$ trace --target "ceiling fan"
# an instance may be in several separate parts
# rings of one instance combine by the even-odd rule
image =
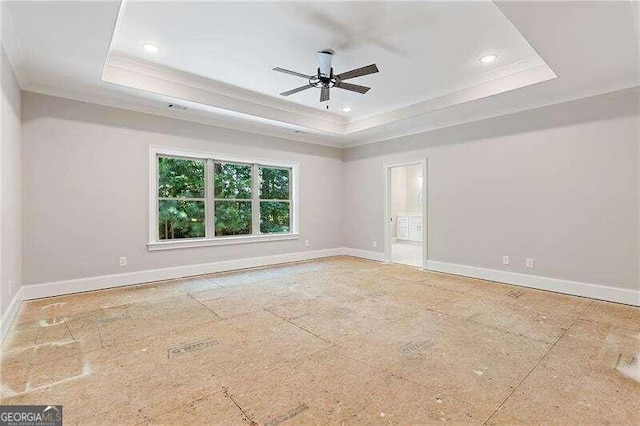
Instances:
[[[329,50],[318,51],[318,58],[319,66],[316,75],[308,75],[278,67],[272,70],[308,79],[308,84],[279,94],[286,97],[291,95],[313,87],[321,89],[320,98],[320,102],[324,102],[330,100],[330,88],[333,87],[363,94],[367,93],[370,89],[370,87],[347,83],[343,82],[346,80],[379,72],[377,66],[373,64],[336,75],[334,75],[331,63],[333,52]]]

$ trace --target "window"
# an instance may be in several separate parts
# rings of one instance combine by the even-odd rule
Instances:
[[[205,237],[205,161],[200,161],[174,158],[158,157],[159,180],[158,185],[158,202],[159,240]]]
[[[259,167],[260,209],[260,233],[285,233],[290,231],[290,214],[291,210],[290,193],[290,169],[263,167]]]
[[[207,155],[200,153],[173,150],[151,147],[150,214],[151,220],[149,250],[158,249],[297,238],[295,218],[296,208],[294,184],[298,165],[270,161],[228,158]]]
[[[252,213],[253,205],[252,195],[253,165],[214,162],[214,203],[215,209],[214,218],[216,236],[239,235],[245,235],[252,234]]]

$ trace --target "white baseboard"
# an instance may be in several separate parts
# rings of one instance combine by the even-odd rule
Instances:
[[[384,253],[376,252],[345,247],[341,250],[343,255],[356,257],[371,260],[383,262],[384,260]]]
[[[224,261],[140,271],[44,283],[27,285],[22,287],[22,300],[28,300],[103,289],[177,278],[207,274],[293,262],[343,255],[343,248],[328,249],[300,252]]]
[[[13,321],[20,309],[23,298],[23,287],[20,287],[8,305],[6,310],[3,314],[0,320],[0,345],[4,340],[5,336],[6,336]]]
[[[431,271],[440,272],[498,282],[549,291],[631,305],[640,306],[640,290],[634,290],[602,285],[518,273],[451,263],[428,260],[426,269]],[[344,248],[342,254],[371,260],[384,261],[384,253],[350,248]]]
[[[631,305],[640,306],[640,291],[602,285],[545,277],[511,272],[428,260],[428,270],[476,278],[555,292]]]
[[[343,255],[384,262],[384,253],[343,247],[328,249],[249,258],[132,272],[28,285],[24,285],[16,295],[2,318],[2,337],[19,309],[21,300],[28,300],[144,283],[177,278],[257,267]],[[551,291],[632,305],[640,306],[640,292],[627,289],[510,272],[449,263],[434,261],[427,261],[429,270]]]

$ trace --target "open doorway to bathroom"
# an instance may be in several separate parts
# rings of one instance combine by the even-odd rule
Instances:
[[[426,169],[426,162],[408,164],[385,166],[387,188],[385,198],[387,202],[386,217],[387,230],[386,231],[385,258],[386,262],[398,263],[423,268],[425,264],[426,231],[425,227],[426,199],[425,181]]]

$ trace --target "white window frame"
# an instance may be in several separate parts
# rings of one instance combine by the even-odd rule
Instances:
[[[299,164],[294,162],[234,156],[219,153],[180,149],[151,145],[149,151],[149,238],[147,246],[149,251],[223,245],[299,239],[298,203],[299,183]],[[214,199],[213,170],[213,162],[226,162],[252,165],[254,171],[253,176],[257,176],[257,167],[265,167],[286,168],[291,170],[290,183],[290,204],[291,228],[289,233],[267,234],[259,234],[260,224],[259,216],[260,202],[257,178],[252,180],[252,200],[258,199],[257,204],[252,213],[252,234],[235,236],[215,236],[214,213],[210,210]],[[158,158],[164,156],[207,161],[205,172],[205,204],[206,236],[202,238],[196,238],[169,240],[159,240],[158,221]]]

